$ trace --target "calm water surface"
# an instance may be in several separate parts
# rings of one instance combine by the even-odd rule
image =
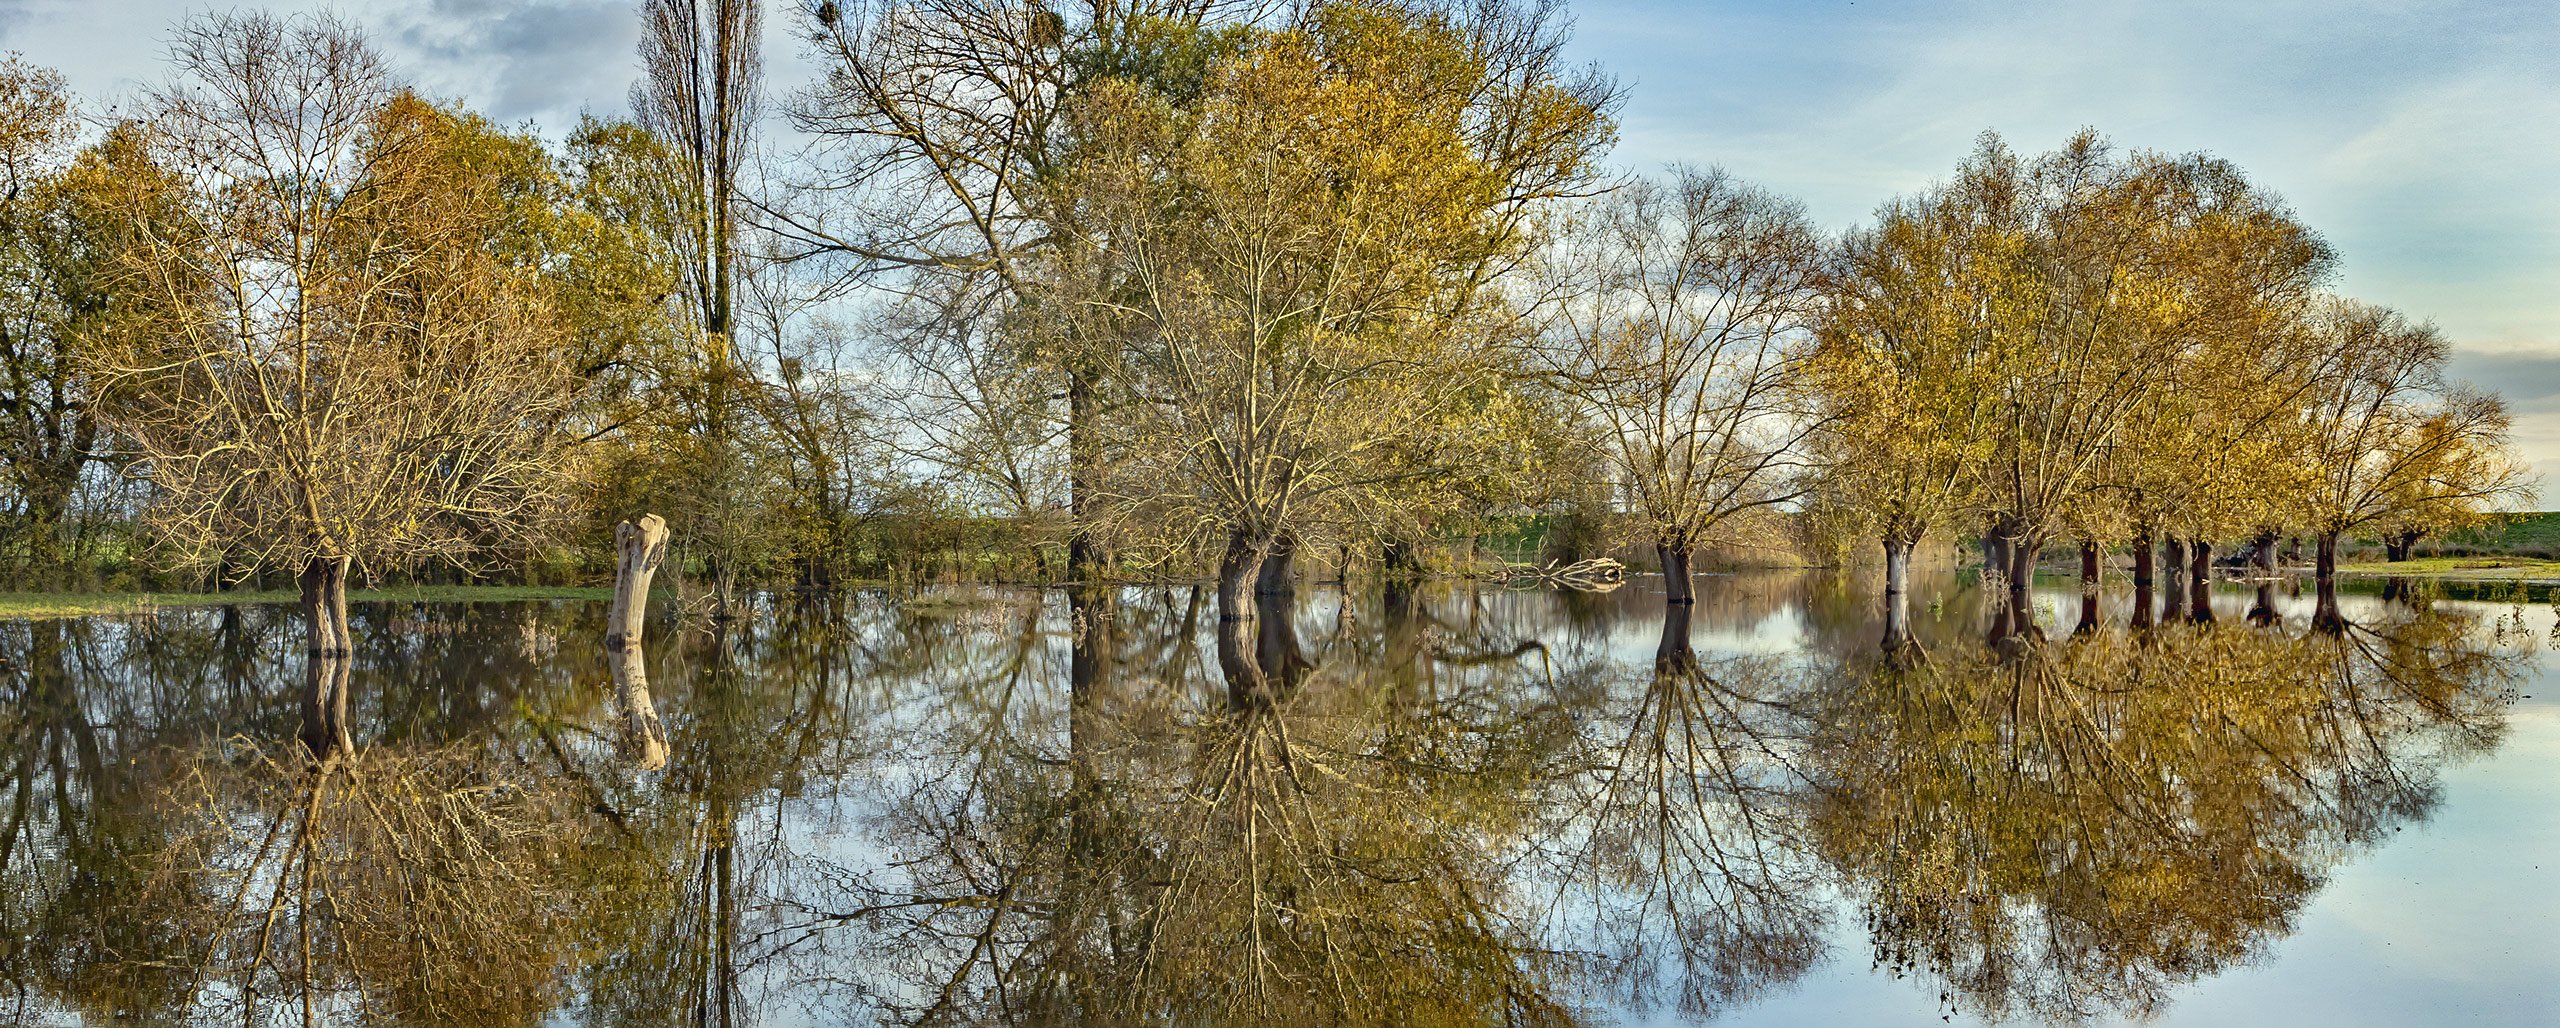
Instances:
[[[637,766],[602,647],[603,604],[358,605],[353,758],[315,772],[297,749],[303,657],[291,608],[216,609],[0,626],[0,1023],[839,1024],[2552,1024],[2560,1006],[2560,711],[2551,605],[2350,596],[2344,631],[2319,632],[2292,589],[2217,593],[2210,621],[2128,628],[2132,596],[2110,595],[2082,634],[2078,593],[2039,593],[2045,638],[1989,645],[1975,591],[1950,580],[1920,590],[1913,648],[1885,654],[1872,592],[1828,577],[1707,578],[1686,615],[1641,583],[1607,596],[1441,586],[1402,596],[1310,589],[1248,631],[1221,631],[1211,598],[1186,586],[1093,594],[972,588],[777,610],[721,630],[653,621],[646,672],[671,745],[663,770]]]

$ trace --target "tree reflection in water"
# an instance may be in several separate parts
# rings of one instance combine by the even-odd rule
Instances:
[[[1288,610],[1214,626],[1220,674],[1206,680],[1184,646],[1158,648],[1173,664],[1121,652],[1124,622],[1081,600],[1069,625],[1072,669],[1061,738],[1052,717],[950,724],[920,773],[922,785],[880,819],[893,863],[842,870],[840,897],[808,906],[791,930],[862,936],[886,979],[850,982],[898,1023],[1561,1023],[1570,1019],[1499,887],[1499,858],[1532,822],[1527,786],[1550,751],[1514,717],[1478,722],[1423,689],[1379,689],[1306,653]],[[1391,720],[1437,725],[1428,742],[1384,730]]]
[[[1826,918],[1804,842],[1804,778],[1798,763],[1805,726],[1792,708],[1812,669],[1801,655],[1748,654],[1702,659],[1692,642],[1692,605],[1666,605],[1652,671],[1609,693],[1591,710],[1581,739],[1582,766],[1558,787],[1553,875],[1558,885],[1547,907],[1557,945],[1581,948],[1620,1003],[1640,1007],[1665,998],[1689,1015],[1707,1017],[1796,978],[1816,963]]]
[[[2438,769],[2496,746],[2523,656],[2460,612],[2411,603],[2287,625],[2264,590],[2250,616],[2045,635],[2017,622],[1988,642],[1960,596],[1906,616],[1880,651],[1861,595],[1797,579],[1738,579],[1665,616],[1658,599],[1440,590],[1342,606],[1330,593],[1222,625],[1196,588],[972,593],[790,607],[726,630],[652,633],[649,674],[670,738],[664,771],[623,760],[596,610],[562,607],[358,608],[353,751],[314,768],[292,748],[301,685],[291,621],[250,609],[157,620],[0,623],[0,967],[19,1023],[131,1017],[152,1023],[759,1023],[779,1018],[906,1023],[1570,1023],[1663,1004],[1706,1018],[1786,988],[1825,960],[1834,923],[1864,923],[1881,967],[1933,982],[1949,1012],[2065,1023],[2155,1014],[2185,985],[2268,953],[2335,867],[2435,807]]]
[[[2457,619],[2419,615],[2298,635],[2246,625],[2200,623],[2132,637],[2092,634],[2062,644],[1939,652],[1920,662],[1880,661],[1869,676],[1835,680],[1812,697],[1815,843],[1862,911],[1879,966],[1941,978],[1946,1005],[1993,1021],[2016,1016],[2055,1024],[2152,1015],[2176,988],[2259,956],[2291,930],[2292,918],[2336,863],[2401,823],[2428,813],[2441,764],[2495,744],[2519,661]]]

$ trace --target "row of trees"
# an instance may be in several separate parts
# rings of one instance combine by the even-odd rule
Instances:
[[[2523,469],[2507,450],[2508,412],[2500,399],[2444,378],[2450,346],[2432,326],[2324,291],[2335,253],[2274,197],[2219,159],[2119,153],[2085,132],[2054,153],[2027,159],[1987,136],[1949,182],[1882,208],[1878,223],[1847,238],[1806,365],[1820,414],[1818,499],[1884,541],[1890,594],[1898,603],[1910,550],[1930,530],[1981,526],[1987,572],[2007,578],[2013,609],[2022,614],[2035,563],[2048,540],[2079,539],[2085,576],[2096,577],[2102,548],[2128,542],[2138,587],[2152,584],[2155,540],[2205,574],[2214,540],[2244,539],[2269,569],[2279,535],[2315,537],[2321,581],[2328,582],[2342,535],[2362,531],[2405,539],[2471,521],[2523,495]]]
[[[2324,293],[2336,257],[2273,196],[2218,159],[2119,153],[2091,134],[2031,159],[1988,137],[1948,182],[1881,207],[1873,225],[1834,239],[1792,201],[1707,169],[1622,181],[1603,170],[1618,87],[1561,57],[1566,15],[1549,1],[1338,0],[1289,6],[1185,0],[1056,7],[989,0],[817,4],[795,14],[825,76],[778,107],[809,147],[788,159],[760,155],[759,12],[752,0],[651,0],[631,122],[585,121],[556,147],[402,88],[353,28],[330,20],[214,15],[178,29],[171,81],[88,140],[57,75],[13,62],[0,95],[7,438],[0,552],[38,570],[76,564],[98,518],[76,517],[85,485],[109,516],[139,508],[170,561],[235,576],[273,568],[337,594],[351,575],[523,563],[559,537],[593,539],[641,506],[669,512],[679,558],[720,600],[783,573],[820,588],[877,556],[884,515],[959,514],[1001,527],[1042,573],[1092,578],[1216,567],[1223,614],[1250,618],[1254,583],[1286,581],[1297,553],[1362,554],[1409,572],[1421,545],[1507,514],[1603,510],[1657,546],[1675,601],[1687,601],[1689,556],[1738,516],[1769,510],[1883,541],[1894,595],[1918,539],[1980,530],[2019,589],[2044,543],[2066,537],[2148,553],[2155,538],[2269,540],[2275,533],[2426,532],[2515,494],[2500,403],[2442,381],[2446,344],[2430,327]]]

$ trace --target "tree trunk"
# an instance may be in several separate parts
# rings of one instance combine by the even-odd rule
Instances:
[[[1253,538],[1242,529],[1232,530],[1219,566],[1218,589],[1219,613],[1222,622],[1250,621],[1256,617],[1252,593],[1268,546],[1268,541]]]
[[[2262,626],[2275,624],[2279,619],[2274,603],[2275,589],[2273,580],[2263,579],[2256,585],[2254,602],[2247,616],[2251,623]]]
[[[1071,618],[1070,679],[1071,694],[1080,699],[1087,699],[1098,690],[1107,687],[1111,672],[1117,665],[1117,596],[1114,590],[1085,582],[1069,588]]]
[[[1297,540],[1294,533],[1284,532],[1274,538],[1258,572],[1255,592],[1258,597],[1288,597],[1294,595],[1294,559],[1297,548]]]
[[[1380,557],[1383,577],[1391,581],[1416,579],[1422,576],[1422,566],[1413,544],[1402,539],[1389,539],[1381,544]]]
[[[1238,711],[1269,706],[1272,698],[1268,682],[1258,663],[1258,635],[1250,613],[1240,618],[1231,618],[1222,614],[1217,630],[1217,654],[1222,675],[1226,681],[1230,708]]]
[[[655,514],[644,514],[637,522],[624,521],[615,526],[618,555],[615,591],[608,617],[606,649],[611,658],[617,698],[625,724],[621,744],[625,757],[644,770],[662,769],[668,761],[668,739],[649,692],[642,644],[649,589],[665,553],[668,535],[664,520]]]
[[[2035,624],[2032,610],[2031,591],[2043,541],[2042,537],[2012,534],[2008,543],[2010,553],[2006,585],[2010,607],[2018,617],[2014,627],[2018,630],[2033,628]]]
[[[1069,499],[1068,578],[1079,582],[1096,581],[1101,574],[1100,557],[1093,533],[1091,510],[1095,471],[1100,466],[1098,437],[1094,426],[1096,401],[1090,377],[1072,369],[1068,374],[1067,390],[1069,402],[1067,427],[1069,458]]]
[[[2190,600],[2189,620],[2204,624],[2213,620],[2210,604],[2210,586],[2213,579],[2211,560],[2211,543],[2199,537],[2190,548],[2191,569],[2189,578]]]
[[[300,596],[307,627],[306,687],[303,699],[302,739],[314,758],[324,763],[335,756],[352,752],[351,730],[348,721],[349,691],[352,639],[348,625],[346,585],[351,562],[347,557],[314,557],[308,558],[299,577]]]
[[[1657,676],[1671,676],[1694,670],[1698,665],[1690,630],[1693,605],[1676,603],[1666,604],[1662,629],[1658,642],[1656,664]]]
[[[2389,561],[2398,562],[2409,560],[2414,556],[2414,545],[2424,534],[2415,530],[2404,530],[2386,539],[2386,547]]]
[[[2187,566],[2185,541],[2174,536],[2163,536],[2163,568],[2161,621],[2174,622],[2180,619],[2186,600],[2183,578]]]
[[[1692,551],[1688,540],[1680,533],[1671,533],[1657,540],[1657,551],[1665,581],[1666,603],[1678,605],[1695,603],[1695,595],[1691,567]]]
[[[2263,530],[2253,541],[2253,561],[2258,577],[2267,578],[2275,576],[2278,569],[2277,552],[2278,534],[2271,530]]]
[[[1296,633],[1292,604],[1286,596],[1266,596],[1257,601],[1256,663],[1274,696],[1283,695],[1303,681],[1314,665],[1306,656]]]
[[[2133,561],[2132,578],[2135,592],[2131,626],[2135,628],[2149,628],[2153,621],[2152,604],[2154,598],[2156,554],[2154,548],[2155,539],[2152,528],[2144,526],[2135,529],[2131,544]]]
[[[1908,589],[1909,558],[1913,547],[1913,542],[1888,533],[1883,539],[1885,558],[1885,624],[1882,648],[1889,653],[1900,650],[1910,640]]]
[[[1983,562],[1981,574],[1985,588],[1990,588],[1993,582],[2005,577],[2011,568],[2012,558],[2013,527],[2006,516],[1992,520],[1983,537]]]
[[[2317,551],[2315,567],[2317,598],[2313,624],[2316,629],[2333,632],[2344,628],[2344,620],[2338,606],[2335,584],[2338,533],[2325,531],[2317,537]]]
[[[2138,630],[2147,629],[2154,625],[2154,599],[2155,590],[2150,582],[2138,579],[2135,586],[2132,609],[2129,623],[2130,627]]]
[[[2080,544],[2080,566],[2081,582],[2080,615],[2075,634],[2087,634],[2095,631],[2099,625],[2099,607],[2102,584],[2101,554],[2096,540],[2083,539]]]
[[[49,461],[35,471],[20,497],[26,515],[21,523],[27,540],[28,568],[37,584],[59,587],[70,584],[73,571],[62,544],[62,526],[69,514],[71,496],[76,486],[78,469],[86,460],[75,456],[67,471]]]

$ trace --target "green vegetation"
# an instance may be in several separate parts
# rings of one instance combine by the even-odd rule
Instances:
[[[2560,559],[2560,512],[2516,512],[2499,516],[2486,524],[2453,531],[2424,548],[2432,554],[2450,556],[2512,556]]]

